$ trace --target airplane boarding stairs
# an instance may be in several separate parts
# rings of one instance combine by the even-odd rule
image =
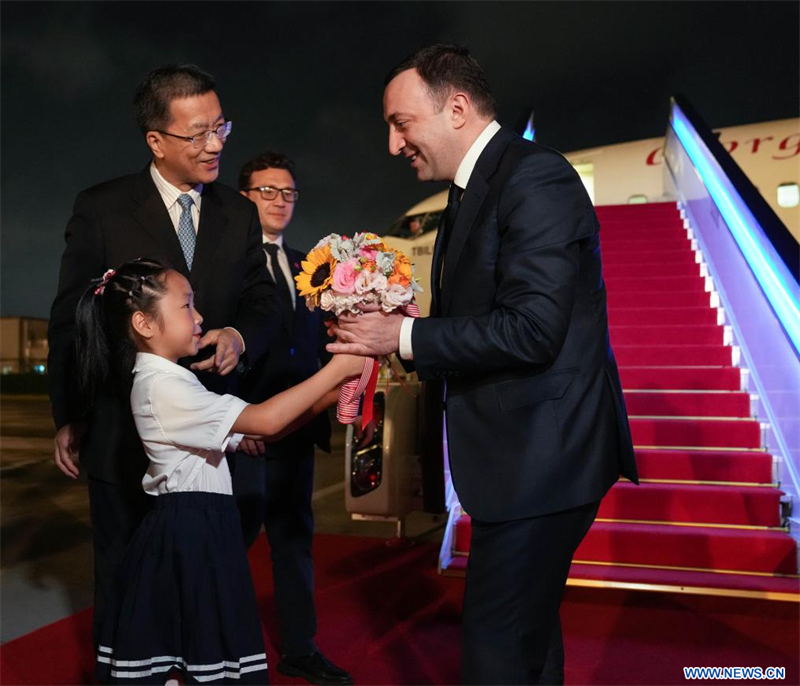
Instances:
[[[635,446],[641,486],[620,479],[603,500],[595,523],[575,554],[568,584],[797,600],[800,593],[796,542],[786,531],[787,504],[778,483],[775,460],[763,447],[763,427],[751,408],[757,406],[748,390],[748,371],[740,366],[740,356],[696,240],[675,203],[596,207],[601,226],[604,276],[607,288],[611,343],[618,363]],[[462,575],[467,567],[470,539],[470,519],[454,497],[440,561],[442,574]]]

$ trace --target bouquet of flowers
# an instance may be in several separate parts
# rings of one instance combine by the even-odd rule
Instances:
[[[377,305],[385,312],[400,310],[408,316],[419,316],[419,309],[413,301],[415,292],[422,290],[414,276],[414,266],[402,252],[389,248],[382,239],[374,233],[362,232],[350,237],[337,234],[326,236],[310,251],[301,265],[302,271],[295,278],[300,296],[304,297],[308,308],[312,311],[318,307],[339,316],[344,312],[361,313],[360,305]],[[363,426],[371,420],[373,395],[377,381],[379,365],[377,360],[368,360],[360,379],[352,379],[341,387],[337,409],[337,419],[343,423],[352,423],[356,417],[361,394],[366,392],[362,416]]]

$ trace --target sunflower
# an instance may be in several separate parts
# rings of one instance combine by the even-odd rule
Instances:
[[[329,245],[325,245],[320,248],[313,250],[307,255],[307,259],[301,262],[302,271],[294,277],[301,296],[312,299],[315,305],[319,305],[320,294],[332,284],[333,273],[337,263],[331,252]]]

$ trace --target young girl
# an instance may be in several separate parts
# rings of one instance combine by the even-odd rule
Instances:
[[[98,655],[98,683],[161,683],[177,669],[188,683],[268,683],[267,663],[259,616],[224,449],[236,433],[272,437],[335,402],[337,386],[347,378],[361,374],[365,358],[338,355],[312,378],[256,406],[229,395],[220,396],[205,389],[192,372],[177,364],[178,359],[197,354],[202,318],[194,307],[192,287],[182,275],[152,260],[135,260],[109,272],[81,298],[76,315],[76,342],[81,390],[89,401],[108,375],[115,372],[131,388],[131,405],[135,422],[150,463],[142,484],[148,495],[159,496],[132,539],[119,573],[116,602],[102,631]]]

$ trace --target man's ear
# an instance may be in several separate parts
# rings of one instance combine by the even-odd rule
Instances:
[[[459,129],[463,127],[467,122],[468,116],[471,109],[471,102],[469,96],[465,93],[461,92],[457,92],[450,98],[451,120],[454,128]]]
[[[162,135],[155,131],[148,131],[146,135],[146,142],[154,157],[160,159],[164,159],[163,145],[164,141]]]
[[[148,340],[153,337],[157,329],[154,319],[149,315],[141,311],[136,311],[131,318],[131,325],[135,333],[143,339]]]
[[[240,195],[241,195],[249,199],[248,192],[244,190],[241,190],[239,191]]]

